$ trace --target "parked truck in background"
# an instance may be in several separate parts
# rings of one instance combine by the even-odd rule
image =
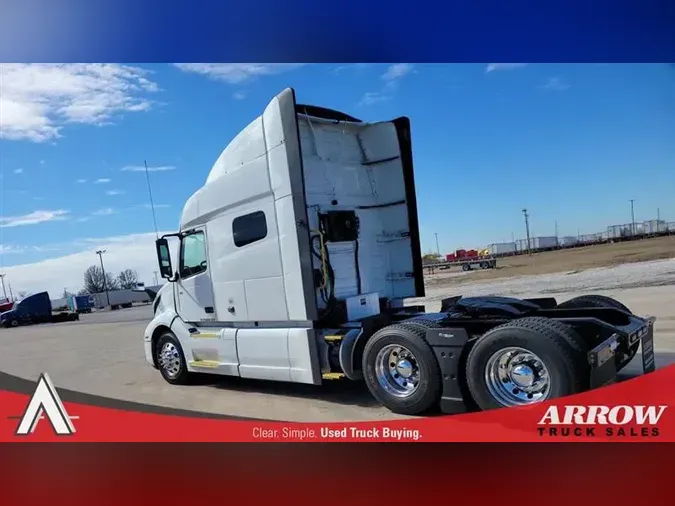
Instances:
[[[437,266],[441,269],[448,269],[454,266],[460,266],[463,271],[467,271],[481,269],[491,269],[496,267],[496,258],[491,255],[489,251],[484,249],[480,250],[467,250],[459,249],[454,252],[447,254],[444,261],[440,262]]]
[[[40,323],[53,323],[79,320],[78,313],[71,311],[53,312],[50,298],[48,292],[41,292],[29,296],[15,302],[11,310],[0,313],[0,325],[7,327],[16,327],[22,325],[26,325]]]
[[[156,242],[160,273],[167,281],[153,302],[154,316],[144,332],[145,357],[170,384],[186,384],[195,372],[319,385],[328,380],[364,380],[373,397],[393,412],[414,416],[438,407],[448,413],[527,405],[584,391],[613,382],[642,346],[643,372],[654,371],[653,318],[636,316],[619,301],[598,295],[584,295],[559,304],[554,298],[452,297],[443,300],[440,312],[428,313],[423,306],[408,303],[409,299],[425,297],[425,292],[412,155],[410,123],[406,117],[371,124],[331,109],[296,104],[294,91],[289,88],[273,99],[264,111],[232,140],[215,162],[204,184],[185,203],[178,232],[160,237]],[[173,268],[169,240],[178,242],[177,268]]]
[[[79,314],[87,313],[91,313],[94,306],[93,298],[89,295],[76,296],[76,295],[69,296],[67,301],[69,310],[75,312]]]
[[[135,294],[133,290],[129,289],[123,290],[114,290],[110,291],[106,294],[105,292],[94,294],[91,296],[93,299],[95,307],[101,309],[109,306],[111,310],[117,310],[121,308],[131,308],[135,299]]]
[[[6,299],[2,299],[1,301],[0,299],[0,313],[11,310],[14,304],[14,302]]]

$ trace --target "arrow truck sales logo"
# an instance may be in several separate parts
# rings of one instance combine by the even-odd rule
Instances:
[[[552,406],[548,408],[538,423],[537,431],[540,436],[563,437],[632,437],[641,438],[656,437],[660,436],[659,422],[668,406],[620,405],[615,406],[597,405],[568,405],[566,406]]]
[[[39,379],[35,390],[24,413],[21,417],[11,417],[21,419],[15,432],[16,435],[28,435],[34,432],[40,420],[47,418],[50,422],[56,435],[73,435],[76,431],[71,419],[79,418],[69,416],[51,380],[47,374],[43,373]]]

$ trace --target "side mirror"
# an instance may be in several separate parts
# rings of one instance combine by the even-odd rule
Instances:
[[[170,252],[168,242],[165,238],[161,238],[156,240],[156,247],[157,253],[160,272],[161,276],[166,279],[170,280],[173,276],[173,270],[171,262]]]

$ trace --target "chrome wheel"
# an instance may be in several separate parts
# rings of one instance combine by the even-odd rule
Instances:
[[[505,406],[514,406],[532,404],[546,399],[550,392],[550,377],[549,372],[542,360],[532,352],[523,348],[515,347],[509,347],[498,351],[489,358],[485,371],[485,381],[489,392],[496,401]]]
[[[382,388],[388,393],[396,397],[405,398],[410,396],[417,391],[420,381],[420,371],[417,360],[410,350],[400,345],[387,345],[380,350],[377,355],[375,361],[375,371],[377,379]]]
[[[181,361],[180,352],[174,344],[170,342],[166,342],[163,346],[158,356],[159,366],[168,377],[173,379],[180,373],[181,367]]]

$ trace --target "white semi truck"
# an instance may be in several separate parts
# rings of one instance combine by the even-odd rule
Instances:
[[[447,413],[529,404],[588,390],[616,380],[617,373],[635,356],[642,342],[643,371],[654,371],[653,318],[636,316],[614,299],[591,295],[558,304],[552,297],[524,300],[501,297],[445,298],[440,313],[426,313],[423,306],[406,306],[406,300],[425,296],[418,223],[409,119],[403,118],[370,124],[331,109],[296,104],[294,90],[288,88],[273,99],[262,113],[231,141],[216,161],[203,186],[185,203],[178,232],[156,240],[161,275],[169,281],[160,289],[153,305],[155,315],[144,333],[145,356],[170,384],[184,384],[197,372],[318,385],[329,379],[364,380],[373,396],[393,412],[414,415],[438,408]],[[173,267],[169,241],[178,240],[177,268]]]

